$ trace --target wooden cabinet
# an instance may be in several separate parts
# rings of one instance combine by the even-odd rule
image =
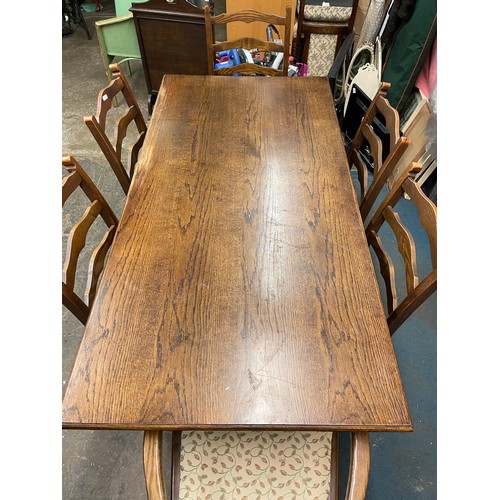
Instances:
[[[208,74],[205,27],[203,6],[205,5],[205,0],[191,0],[192,4],[186,0],[150,0],[143,3],[133,3],[130,10],[133,14],[136,28],[150,101],[150,113],[164,74]]]

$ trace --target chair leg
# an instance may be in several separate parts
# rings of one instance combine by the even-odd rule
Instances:
[[[148,500],[166,500],[165,488],[164,485],[162,463],[162,431],[144,431],[143,453],[144,469],[145,478]]]
[[[302,62],[307,64],[308,60],[309,49],[311,33],[304,33],[304,43],[302,51]]]
[[[332,432],[331,441],[331,454],[330,477],[330,487],[328,500],[338,500],[339,474],[339,432]]]
[[[351,451],[349,477],[346,494],[346,500],[364,500],[367,488],[370,468],[370,453],[369,434],[366,432],[351,432]]]
[[[181,449],[182,431],[172,431],[171,460],[171,500],[179,500],[180,482],[180,459]]]
[[[85,20],[80,6],[77,1],[78,0],[73,0],[72,4],[76,21],[79,25],[83,27],[86,33],[89,40],[91,39],[91,36]]]

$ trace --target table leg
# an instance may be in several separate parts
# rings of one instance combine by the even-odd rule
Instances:
[[[143,451],[144,471],[148,500],[166,500],[165,487],[164,487],[162,463],[162,431],[144,431]]]
[[[369,436],[367,432],[351,432],[351,452],[349,478],[347,487],[346,500],[364,500],[367,488],[369,475],[370,463],[370,451]]]

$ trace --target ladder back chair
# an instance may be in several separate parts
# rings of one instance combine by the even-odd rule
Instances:
[[[291,31],[292,25],[291,6],[286,6],[285,16],[263,13],[253,10],[244,10],[229,14],[224,13],[213,17],[208,6],[204,6],[208,67],[208,74],[213,75],[232,75],[236,74],[247,75],[288,76]],[[274,25],[276,27],[282,26],[284,30],[280,35],[283,43],[262,40],[251,37],[244,37],[229,41],[215,42],[215,25],[225,25],[233,22],[242,22],[246,23],[261,22]],[[216,54],[222,51],[240,48],[250,50],[256,49],[260,52],[283,52],[283,58],[280,69],[246,62],[235,66],[228,66],[215,70]]]
[[[80,187],[91,203],[86,209],[82,217],[72,228],[69,234],[62,276],[62,304],[71,311],[81,323],[85,325],[95,296],[99,277],[102,271],[107,253],[113,241],[118,223],[117,218],[103,196],[82,167],[72,156],[64,156],[62,160],[62,165],[69,174],[63,178],[62,187],[62,204],[63,208],[69,197]],[[75,283],[79,257],[85,245],[89,229],[98,216],[102,218],[108,228],[101,240],[92,252],[89,262],[86,287],[82,297],[75,290]]]
[[[361,218],[365,221],[383,187],[398,165],[399,161],[410,144],[410,139],[400,135],[399,114],[388,102],[386,95],[390,87],[389,83],[383,82],[368,108],[349,147],[347,156],[350,168],[355,167],[357,171],[357,175],[360,186],[360,206]],[[373,167],[373,179],[368,187],[369,173],[367,163],[371,160]],[[382,130],[387,131],[384,138]],[[387,144],[384,149],[383,139]]]
[[[98,95],[97,110],[95,115],[85,116],[84,121],[98,144],[114,172],[123,190],[127,194],[141,147],[144,141],[147,129],[146,124],[132,89],[117,64],[111,64],[109,68],[114,78],[109,85],[100,91]],[[113,139],[106,133],[106,123],[107,115],[112,106],[113,99],[121,93],[123,95],[127,108],[123,115],[116,121]],[[122,160],[122,151],[123,143],[132,122],[137,126],[137,138],[129,150],[128,159],[128,172]]]
[[[349,2],[342,1],[329,6],[309,5],[307,0],[298,0],[296,37],[294,53],[295,57],[310,65],[315,62],[309,57],[323,59],[327,67],[327,72],[346,37],[353,32],[355,19],[359,0],[352,0],[349,7],[345,5]],[[332,54],[330,39],[336,44]],[[336,39],[332,40],[334,35]]]
[[[411,162],[395,182],[369,222],[366,228],[366,235],[368,243],[373,249],[379,263],[380,271],[385,287],[387,303],[387,320],[391,336],[437,289],[437,207],[424,193],[413,177],[422,169],[422,164]],[[417,267],[417,257],[415,241],[408,224],[404,225],[403,208],[397,212],[395,208],[400,203],[412,204],[418,213],[420,221],[420,228],[424,229],[427,235],[430,255],[430,269],[425,275],[419,274]],[[396,239],[398,250],[404,262],[406,289],[406,297],[398,303],[395,267],[390,255],[384,247],[380,230],[386,222]],[[387,243],[389,237],[386,235],[384,239]],[[391,233],[391,241],[395,240]]]

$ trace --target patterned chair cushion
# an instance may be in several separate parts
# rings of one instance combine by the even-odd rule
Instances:
[[[301,498],[328,499],[330,483],[331,443],[331,432],[243,431],[183,431],[180,464],[180,498],[193,500],[254,499]]]
[[[352,12],[352,7],[324,6],[308,5],[306,4],[304,8],[304,20],[312,21],[335,22],[337,23],[342,22],[348,22]]]
[[[337,36],[328,34],[316,34],[312,33],[310,36],[310,40],[309,51],[307,60],[308,66],[308,76],[327,76],[334,60],[335,52],[337,41]]]

